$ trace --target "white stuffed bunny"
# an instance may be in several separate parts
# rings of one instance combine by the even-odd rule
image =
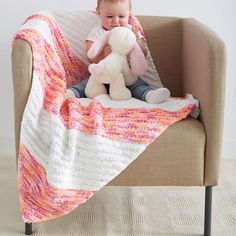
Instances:
[[[137,80],[137,76],[140,76],[144,74],[147,68],[147,64],[146,59],[140,47],[137,43],[135,34],[129,29],[125,27],[116,27],[111,30],[107,31],[96,40],[91,47],[88,52],[88,58],[92,59],[99,55],[104,46],[108,43],[111,47],[111,53],[97,64],[91,64],[89,67],[89,71],[91,74],[85,89],[85,93],[87,97],[92,98],[96,97],[98,95],[108,93],[104,85],[105,84],[110,84],[109,93],[112,99],[117,100],[125,100],[130,98],[131,94],[130,90],[125,87],[134,84]],[[128,62],[127,57],[128,53],[130,56],[130,68]]]

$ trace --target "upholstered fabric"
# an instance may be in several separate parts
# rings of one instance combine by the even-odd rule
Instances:
[[[139,19],[144,29],[150,51],[162,82],[164,86],[168,88],[171,92],[172,96],[183,96],[182,73],[182,24],[183,20],[181,18],[169,17],[141,16],[137,19]]]
[[[204,184],[209,186],[213,183],[217,183],[219,172],[219,165],[221,153],[222,133],[223,128],[224,110],[225,80],[225,47],[223,41],[219,38],[217,34],[207,27],[193,19],[184,19],[183,24],[183,93],[192,93],[200,102],[201,115],[199,119],[203,122],[207,136],[207,143],[205,153],[205,168],[204,175],[205,173]]]
[[[156,141],[149,145],[136,161],[135,161],[117,177],[111,181],[109,185],[125,186],[123,185],[134,186],[187,186],[191,185],[198,186],[202,186],[204,179],[204,158],[205,136],[204,127],[198,120],[191,118],[187,118],[187,119],[177,123],[168,128]]]
[[[32,53],[30,45],[25,41],[21,39],[17,39],[15,43],[13,48],[12,55],[12,74],[13,78],[14,96],[14,100],[15,122],[15,137],[16,155],[18,156],[19,143],[21,122],[25,105],[27,101],[31,86],[32,68]]]

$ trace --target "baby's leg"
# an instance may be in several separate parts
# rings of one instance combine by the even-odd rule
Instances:
[[[157,88],[159,89],[151,90],[147,93],[145,98],[148,103],[157,104],[161,103],[162,102],[163,102],[170,97],[170,91],[166,88]]]
[[[132,96],[136,98],[141,100],[146,101],[149,103],[152,103],[157,104],[162,102],[166,100],[170,95],[170,91],[166,88],[151,89],[149,85],[147,83],[140,79],[138,79],[136,83],[128,87],[130,90],[132,94]]]
[[[89,78],[88,76],[87,78],[82,80],[77,84],[67,89],[65,94],[64,96],[64,100],[65,100],[70,97],[74,97],[79,98],[86,97],[85,92],[85,88]]]
[[[144,80],[138,79],[133,85],[129,86],[126,87],[131,91],[132,97],[145,101],[146,101],[145,98],[146,95],[151,89],[148,84],[143,81]]]

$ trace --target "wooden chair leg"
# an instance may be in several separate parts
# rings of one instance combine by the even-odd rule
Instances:
[[[212,207],[212,186],[206,186],[205,191],[205,208],[204,225],[204,236],[211,236],[211,223]]]
[[[32,233],[32,223],[25,223],[25,235],[31,235]]]

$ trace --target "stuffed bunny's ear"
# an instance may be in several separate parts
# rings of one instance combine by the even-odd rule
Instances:
[[[132,73],[137,76],[142,76],[146,71],[148,66],[147,63],[146,59],[138,43],[135,43],[134,47],[133,48],[130,53],[130,65]]]
[[[92,59],[96,57],[98,55],[99,55],[103,48],[107,43],[110,36],[110,31],[107,31],[105,32],[95,41],[94,42],[88,51],[87,55],[88,57],[88,58]]]

